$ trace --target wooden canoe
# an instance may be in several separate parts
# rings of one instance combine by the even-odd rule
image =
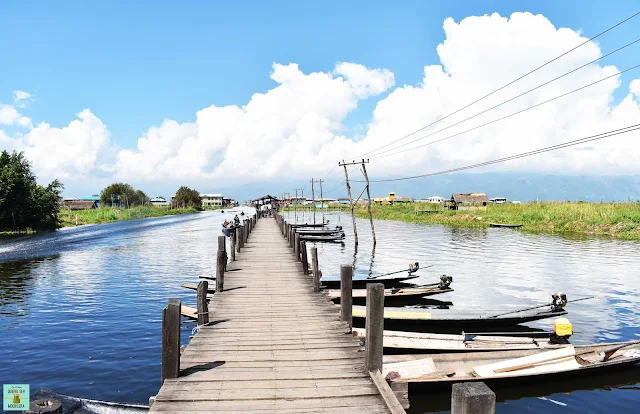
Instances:
[[[493,223],[489,223],[490,228],[491,227],[498,228],[518,228],[523,226],[523,224],[509,224]]]
[[[339,233],[344,233],[341,227],[337,227],[333,229],[320,229],[312,228],[306,229],[308,228],[302,228],[296,229],[296,233],[302,235],[300,236],[315,235],[329,235]]]
[[[445,383],[484,381],[490,386],[493,381],[508,380],[510,385],[520,380],[532,379],[536,381],[543,381],[559,377],[595,375],[612,368],[626,368],[640,362],[640,345],[635,341],[584,345],[570,345],[551,350],[541,349],[458,353],[389,355],[383,356],[383,374],[392,381],[407,382],[427,387]],[[604,362],[600,353],[625,344],[630,345],[616,351],[611,358]]]
[[[344,240],[345,236],[345,232],[335,233],[325,235],[316,235],[300,234],[300,240],[303,241],[329,242],[336,241],[340,241]]]
[[[384,348],[458,352],[481,351],[517,350],[538,349],[551,349],[563,347],[568,345],[558,345],[549,343],[549,336],[543,337],[505,336],[449,334],[391,331],[385,330],[383,340]],[[364,340],[366,331],[360,328],[353,328],[353,335]]]
[[[454,291],[450,288],[441,288],[437,285],[433,286],[421,286],[402,288],[393,288],[385,289],[384,293],[385,297],[385,304],[388,300],[401,299],[409,299],[417,297],[429,296]],[[341,289],[324,289],[323,293],[333,300],[341,298]],[[356,299],[366,299],[366,289],[352,289],[352,297],[356,302]]]
[[[327,222],[325,223],[311,224],[305,223],[291,224],[291,227],[295,228],[299,228],[312,227],[310,228],[323,227],[325,226],[329,223]]]
[[[385,327],[397,330],[403,329],[429,332],[430,328],[444,329],[448,332],[472,331],[472,329],[490,329],[524,323],[542,319],[561,316],[567,314],[566,310],[562,309],[554,311],[543,309],[525,311],[497,316],[493,313],[482,311],[460,311],[453,309],[430,309],[406,307],[402,308],[385,307],[384,311]],[[353,322],[363,324],[366,314],[366,306],[353,306]]]
[[[186,282],[182,284],[181,287],[192,290],[196,290],[197,292],[197,287],[198,285],[199,284]],[[209,283],[208,292],[209,293],[215,293],[215,283]]]
[[[370,278],[363,276],[355,276],[352,280],[352,288],[355,289],[366,288],[367,283],[383,283],[386,289],[404,284],[406,288],[406,281],[417,278],[420,276],[413,274],[403,276],[374,278]],[[340,277],[321,277],[321,285],[329,289],[340,289]]]

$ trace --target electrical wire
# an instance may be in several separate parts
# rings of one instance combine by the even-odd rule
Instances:
[[[604,34],[630,20],[640,14],[640,11],[623,20],[590,38],[584,42],[565,52],[541,65],[528,72],[514,80],[491,92],[481,97],[459,109],[409,134],[403,136],[395,140],[390,143],[361,155],[356,158],[371,154],[405,139],[444,120],[477,103],[526,77],[575,50],[594,40]]]
[[[426,143],[421,145],[391,153],[383,154],[371,157],[375,159],[399,154],[410,151],[447,140],[452,138],[475,130],[495,123],[514,116],[551,102],[566,96],[604,81],[617,76],[628,71],[638,68],[640,65],[636,65],[614,74],[578,88],[532,106],[510,114],[476,126],[467,130],[435,140]]]
[[[387,182],[400,181],[451,173],[513,160],[552,151],[568,147],[582,144],[588,142],[602,139],[638,130],[640,130],[640,123],[622,128],[594,135],[543,148],[522,153],[484,162],[442,171],[406,177],[378,180],[370,180],[370,182]],[[366,182],[363,180],[352,180],[355,182]]]
[[[446,127],[433,132],[426,135],[393,148],[388,149],[372,156],[374,158],[406,146],[431,136],[465,122],[501,106],[527,94],[551,83],[583,68],[593,63],[617,52],[640,41],[640,38],[602,56],[583,65],[535,87],[514,97],[502,102],[483,111],[457,122]]]

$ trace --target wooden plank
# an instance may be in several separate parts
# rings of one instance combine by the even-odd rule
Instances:
[[[180,377],[165,381],[150,411],[199,412],[320,413],[324,412],[365,413],[390,412],[379,385],[365,370],[365,360],[361,341],[351,335],[348,322],[340,321],[340,308],[322,293],[314,291],[314,280],[305,273],[290,246],[295,246],[295,230],[289,245],[282,236],[278,220],[262,220],[244,227],[243,240],[238,240],[236,260],[227,263],[224,290],[213,295],[208,304],[210,323],[203,325],[182,354],[180,360]],[[198,312],[192,307],[184,305],[179,308],[183,315],[195,317]],[[196,285],[184,284],[184,288],[197,289]]]
[[[382,375],[380,371],[376,370],[377,371],[370,371],[369,373],[378,391],[382,397],[386,404],[392,414],[406,414],[405,410],[398,400],[385,379]]]

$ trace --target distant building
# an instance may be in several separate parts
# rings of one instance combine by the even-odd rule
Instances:
[[[350,205],[350,199],[348,198],[338,198],[338,202],[339,204],[343,204]]]
[[[433,196],[427,198],[415,200],[415,202],[420,203],[439,204],[443,204],[446,200],[445,198],[437,196]]]
[[[171,203],[164,198],[165,197],[158,196],[150,200],[150,204],[154,206],[161,207],[168,207],[170,204]]]
[[[202,202],[202,207],[222,207],[223,205],[223,195],[221,194],[200,194],[200,195]]]
[[[76,199],[65,199],[63,202],[64,206],[72,210],[81,210],[98,208],[99,201],[86,200]]]
[[[486,194],[487,193],[457,193],[452,195],[451,199],[446,202],[445,205],[448,208],[452,210],[465,210],[486,209],[486,207],[490,202]]]
[[[502,198],[498,197],[499,198],[491,198],[490,201],[493,204],[503,204],[507,202],[507,200],[506,198]]]
[[[380,204],[387,204],[400,203],[411,202],[412,200],[411,198],[405,197],[397,197],[395,193],[396,192],[390,192],[388,196],[387,197],[379,198],[375,198],[374,197],[373,202]]]

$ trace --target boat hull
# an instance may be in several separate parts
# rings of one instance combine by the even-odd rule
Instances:
[[[367,284],[372,283],[380,283],[384,284],[385,288],[389,288],[397,286],[406,287],[411,286],[406,281],[420,277],[417,275],[412,275],[410,276],[406,276],[390,278],[370,279],[352,279],[352,289],[366,289]],[[321,285],[328,289],[340,289],[340,279],[334,278],[336,279],[321,279]]]

